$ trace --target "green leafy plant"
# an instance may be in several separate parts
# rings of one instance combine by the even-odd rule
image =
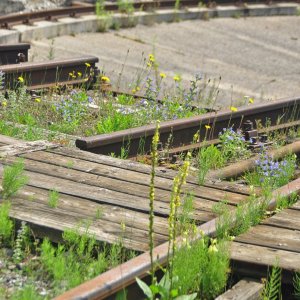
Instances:
[[[245,175],[245,179],[249,185],[254,185],[263,187],[265,189],[270,189],[277,188],[286,184],[287,184],[294,175],[296,167],[296,155],[289,155],[281,161],[276,161],[266,153],[263,151],[260,155],[259,159],[255,163],[256,167],[254,172],[248,173]]]
[[[294,294],[296,298],[296,299],[300,299],[300,272],[296,272],[294,278],[293,278]]]
[[[104,0],[97,0],[95,4],[95,12],[98,17],[101,17],[99,16],[105,15],[105,7]]]
[[[4,199],[8,199],[15,195],[21,187],[22,188],[28,181],[28,177],[24,175],[24,164],[22,160],[18,160],[11,166],[7,166],[5,167],[3,172],[2,187],[3,191],[2,192],[2,196]]]
[[[197,295],[198,294],[194,293],[190,295],[184,295],[178,296],[178,290],[176,289],[171,289],[171,280],[169,276],[168,272],[166,272],[161,280],[157,283],[153,284],[149,286],[144,282],[138,278],[136,278],[136,280],[139,286],[142,290],[147,298],[147,299],[152,300],[158,299],[157,296],[159,296],[159,299],[164,300],[171,300],[169,299],[178,300],[192,300],[196,299]],[[172,280],[173,284],[174,284],[178,281],[178,277],[173,277]]]
[[[14,227],[14,223],[12,221],[9,217],[10,206],[11,206],[9,202],[8,203],[7,201],[0,204],[0,245],[4,245],[8,244],[11,239],[13,232]]]
[[[131,0],[117,0],[118,9],[121,13],[132,14],[134,12],[134,8],[133,3]]]
[[[174,276],[178,276],[178,280],[173,286],[178,289],[180,294],[185,294],[193,292],[197,292],[198,296],[197,299],[214,299],[225,288],[227,281],[229,266],[229,254],[227,242],[221,241],[218,244],[217,240],[207,238],[203,235],[201,240],[198,240],[191,244],[187,243],[187,245],[178,250],[174,258],[173,265],[174,263]]]
[[[269,272],[268,278],[265,284],[261,297],[262,300],[273,300],[282,299],[281,290],[281,269],[278,265],[278,261],[272,268],[272,270],[270,274]]]
[[[27,225],[26,226],[26,222],[22,221],[20,229],[17,232],[17,236],[15,242],[13,254],[13,260],[16,262],[20,262],[23,258],[24,260],[25,252],[30,252],[29,245],[29,229]]]
[[[247,148],[247,144],[245,143],[245,139],[242,134],[243,133],[235,132],[232,127],[229,128],[223,128],[223,131],[219,133],[219,138],[221,142],[221,151],[224,158],[226,162],[235,160],[239,158],[244,158],[249,156],[250,152]]]
[[[32,285],[26,285],[24,288],[14,293],[11,298],[13,300],[27,300],[31,299],[40,300],[45,299],[37,293],[36,288]]]

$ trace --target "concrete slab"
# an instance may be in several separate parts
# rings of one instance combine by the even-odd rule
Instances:
[[[183,84],[187,85],[196,73],[201,73],[206,80],[205,85],[210,77],[210,86],[214,80],[220,91],[218,101],[224,106],[241,104],[245,95],[254,97],[256,101],[296,96],[300,96],[300,17],[267,17],[265,18],[214,19],[207,21],[198,20],[173,23],[167,23],[157,24],[150,27],[142,26],[103,33],[95,33],[58,37],[54,39],[54,52],[55,58],[66,58],[88,53],[99,57],[101,70],[111,78],[113,83],[117,82],[121,72],[121,81],[124,86],[137,81],[140,77],[147,76],[147,72],[141,68],[145,59],[149,53],[154,53],[159,64],[159,71],[166,73],[167,77],[164,81],[169,86],[174,84],[173,77],[177,73],[182,76]],[[35,60],[41,60],[47,58],[51,46],[51,41],[44,39],[39,42],[33,42],[31,53]],[[219,84],[218,77],[222,78]]]
[[[18,43],[20,39],[20,33],[16,31],[10,30],[0,29],[0,45],[3,44],[11,44]]]

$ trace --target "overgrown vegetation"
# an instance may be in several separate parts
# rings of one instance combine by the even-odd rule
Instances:
[[[2,196],[4,199],[8,199],[16,194],[20,188],[21,188],[27,183],[28,179],[28,177],[23,174],[24,172],[24,164],[22,160],[17,160],[12,166],[8,166],[4,168],[2,182]]]
[[[18,290],[12,295],[3,290],[3,294],[12,299],[46,299],[38,294],[38,288],[31,283],[38,280],[44,282],[52,281],[51,286],[52,291],[46,297],[54,296],[89,279],[94,277],[102,272],[123,262],[127,259],[135,256],[135,252],[124,249],[122,245],[122,238],[115,245],[109,245],[97,242],[94,236],[89,233],[89,223],[85,223],[79,224],[77,229],[71,230],[67,230],[62,234],[63,242],[57,245],[52,244],[47,237],[41,242],[35,238],[27,224],[22,221],[19,227],[12,221],[9,216],[11,205],[10,200],[26,183],[28,179],[24,174],[24,164],[20,159],[11,166],[6,166],[3,171],[2,186],[3,186],[2,197],[5,200],[0,203],[0,247],[7,247],[12,249],[12,253],[11,257],[6,256],[5,252],[0,251],[0,258],[4,257],[5,261],[11,264],[24,264],[25,266],[19,273],[28,277],[27,282],[22,289]],[[57,207],[59,196],[57,191],[53,190],[49,192],[49,206],[53,208]],[[34,256],[39,256],[38,260],[30,260]],[[19,228],[18,229],[15,235],[15,228]],[[101,218],[101,212],[97,212]]]
[[[159,66],[154,55],[150,54],[148,58],[143,57],[143,63],[135,81],[132,85],[132,93],[143,93],[146,97],[137,99],[123,95],[115,96],[109,92],[101,93],[98,88],[94,90],[87,90],[85,85],[75,89],[68,89],[64,92],[58,88],[46,94],[33,98],[26,92],[27,79],[20,76],[15,85],[15,90],[0,90],[0,118],[0,133],[30,140],[45,138],[52,140],[57,139],[55,132],[74,135],[91,135],[111,132],[148,124],[156,120],[165,121],[202,114],[205,110],[195,106],[201,107],[215,103],[217,95],[217,85],[212,81],[204,79],[198,75],[190,81],[190,86],[183,87],[180,76],[174,76],[174,88],[171,93],[164,90],[164,82],[167,75],[159,70]],[[87,63],[85,73],[75,71],[70,73],[70,78],[75,80],[85,78],[91,75],[91,66]],[[105,86],[110,84],[110,79],[102,73],[98,78],[98,85]],[[121,1],[124,8],[127,12],[131,4],[127,1]],[[102,1],[98,1],[96,5],[101,14]],[[164,102],[157,101],[160,96]],[[50,131],[46,134],[42,129]]]
[[[281,290],[281,269],[278,265],[278,262],[276,262],[271,271],[269,274],[268,278],[265,283],[263,291],[261,297],[262,300],[273,300],[282,299]]]
[[[216,239],[210,239],[202,235],[202,239],[190,244],[190,239],[195,233],[196,227],[190,216],[192,210],[193,196],[190,194],[186,195],[183,204],[181,202],[181,191],[186,179],[190,164],[191,154],[188,153],[181,168],[180,169],[178,175],[174,178],[170,203],[170,211],[168,221],[169,232],[168,245],[168,263],[166,269],[162,269],[164,273],[163,277],[159,282],[154,273],[156,268],[153,256],[153,204],[155,196],[154,190],[155,170],[157,162],[158,126],[153,139],[152,150],[152,167],[150,189],[150,220],[149,231],[151,266],[151,283],[149,286],[138,278],[136,279],[138,284],[143,291],[147,299],[155,299],[158,297],[165,300],[174,299],[211,299],[222,291],[226,285],[229,266],[229,256],[226,240],[218,242]],[[177,247],[177,237],[180,233],[185,237],[179,249]]]

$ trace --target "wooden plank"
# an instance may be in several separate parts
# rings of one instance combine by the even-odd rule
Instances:
[[[257,225],[249,230],[249,231],[237,237],[236,240],[238,242],[255,245],[263,246],[275,249],[279,249],[291,251],[298,252],[300,253],[300,231],[296,230],[291,230],[277,227],[262,225]]]
[[[10,145],[17,144],[23,141],[14,138],[3,135],[0,134],[0,144],[1,146],[6,145]]]
[[[79,184],[71,180],[64,179],[33,172],[27,171],[24,173],[29,177],[29,181],[28,185],[43,189],[52,190],[54,189],[63,194],[85,198],[98,203],[109,204],[131,209],[137,211],[148,213],[149,211],[149,199],[138,196],[125,194],[120,192],[109,190],[105,188],[94,186],[84,183]],[[169,203],[156,200],[154,203],[154,210],[156,215],[161,216],[168,216],[169,210]],[[194,217],[200,224],[213,218],[215,214],[208,212],[196,210],[194,212]],[[2,171],[0,168],[0,175]]]
[[[11,145],[2,146],[0,149],[0,158],[7,157],[5,156],[10,156],[19,155],[24,153],[53,148],[58,147],[58,146],[54,144],[47,141],[35,141],[31,142],[22,142]]]
[[[59,195],[58,207],[67,210],[71,212],[80,213],[87,218],[91,219],[100,218],[103,220],[119,224],[124,223],[128,227],[135,229],[141,229],[148,232],[149,220],[149,215],[137,212],[127,209],[109,205],[99,204],[89,200],[62,194]],[[48,205],[49,192],[46,190],[26,186],[18,193],[18,197],[34,203],[43,203],[44,205]],[[163,235],[168,235],[167,219],[155,216],[154,219],[154,232]],[[100,217],[96,215],[100,213]]]
[[[270,225],[283,228],[295,230],[300,230],[300,212],[299,210],[291,209],[286,209],[280,212],[281,213],[276,214],[270,218],[264,220],[262,223],[266,225]]]
[[[76,158],[71,159],[63,156],[40,152],[35,152],[35,153],[23,156],[33,160],[49,162],[49,163],[66,167],[71,165],[72,169],[80,170],[89,173],[100,175],[104,175],[107,177],[125,181],[127,182],[136,183],[146,186],[148,190],[150,180],[149,173],[142,173],[118,166],[111,166],[103,164],[86,161]],[[191,191],[194,195],[203,199],[215,201],[221,201],[226,199],[231,204],[236,204],[247,199],[247,195],[242,195],[235,193],[212,188],[202,187],[198,185],[186,183],[183,188],[184,192]],[[156,187],[165,190],[171,191],[173,183],[173,179],[164,178],[160,177],[156,177],[155,182]],[[127,165],[128,161],[120,160]],[[142,169],[146,166],[139,164]],[[69,152],[69,149],[65,150]]]
[[[139,173],[150,174],[151,166],[128,160],[124,160],[103,155],[93,153],[72,148],[64,148],[62,147],[54,149],[50,149],[49,152],[61,154],[61,155],[76,158],[87,161],[94,162],[111,166],[117,167],[123,169],[135,171]],[[234,184],[229,183],[223,183],[216,181],[211,184],[206,184],[205,187],[217,189],[224,191],[239,193],[245,195],[249,195],[249,188]],[[160,167],[156,167],[156,176],[162,178],[172,179],[176,176],[177,172],[173,170]],[[197,179],[192,176],[188,176],[187,182],[194,185],[198,186]]]
[[[47,228],[48,227],[52,230],[56,230],[59,234],[67,229],[77,228],[82,221],[90,222],[80,214],[71,213],[68,211],[64,211],[60,209],[53,209],[52,211],[44,205],[36,203],[31,203],[22,199],[14,198],[14,204],[11,208],[10,215],[13,218],[25,221],[31,224],[40,225]],[[97,240],[112,243],[119,242],[121,238],[123,245],[127,248],[143,251],[147,250],[148,246],[146,233],[143,231],[141,232],[136,229],[134,233],[126,232],[122,232],[121,226],[113,226],[109,223],[100,220],[96,220],[89,225],[89,234],[94,235]],[[158,241],[159,243],[163,241]]]
[[[252,279],[242,279],[230,289],[221,295],[216,298],[215,300],[260,300],[261,298],[261,294],[264,287],[264,286],[261,282],[255,281]]]
[[[300,201],[297,201],[291,208],[296,210],[300,210]]]
[[[283,269],[293,273],[300,270],[300,253],[297,253],[284,250],[279,250],[255,245],[251,245],[237,242],[233,242],[231,246],[231,259],[235,262],[240,262],[247,263],[255,268],[255,265],[267,267],[273,266],[276,262],[278,260],[279,267]]]
[[[81,161],[75,163],[70,167],[66,167],[67,160],[61,161],[62,156],[55,156],[45,157],[42,152],[35,152],[34,154],[22,155],[22,157],[30,157],[30,160],[25,158],[24,162],[27,170],[40,173],[71,180],[78,182],[101,187],[129,194],[140,196],[145,198],[149,198],[149,186],[150,178],[147,174],[147,179],[138,184],[128,181],[123,180],[130,178],[131,173],[123,169],[122,174],[117,173],[119,169],[115,170],[112,176],[107,175],[108,173],[112,173],[111,167],[103,167],[98,165],[96,166],[87,165]],[[196,195],[196,188],[192,191],[191,191],[194,196],[194,209],[199,209],[205,211],[211,212],[213,207],[216,203],[200,197]],[[171,195],[171,188],[168,190],[157,187],[155,192],[156,200],[169,203]],[[12,163],[14,159],[6,159],[6,162]],[[50,155],[47,152],[45,156]],[[32,160],[37,157],[39,159]]]

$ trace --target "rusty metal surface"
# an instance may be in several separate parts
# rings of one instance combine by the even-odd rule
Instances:
[[[21,76],[24,80],[24,82],[29,89],[33,89],[47,87],[62,83],[65,84],[78,82],[79,83],[83,82],[93,83],[94,77],[93,79],[94,73],[97,73],[97,69],[95,65],[98,61],[98,58],[93,56],[87,56],[78,58],[63,60],[55,60],[45,63],[41,62],[35,63],[28,63],[30,62],[0,66],[0,71],[4,72],[5,76],[4,84],[4,88],[16,88],[19,84],[19,77]],[[76,79],[69,75],[74,72]],[[82,75],[78,76],[78,71]]]
[[[0,65],[14,64],[28,61],[28,51],[30,48],[30,44],[26,43],[19,43],[21,44],[7,45],[0,45]]]
[[[136,277],[143,278],[147,276],[150,269],[150,256],[148,251],[100,275],[89,281],[78,286],[55,298],[55,300],[84,299],[115,299],[110,297],[115,295],[118,291],[136,284]],[[285,196],[300,192],[300,178],[274,191],[268,206],[268,209],[273,209],[276,205],[278,199],[278,195]],[[154,248],[154,253],[155,263],[161,266],[165,265],[167,261],[168,251],[168,242]],[[198,231],[202,230],[207,236],[214,236],[217,228],[217,219],[214,219],[198,227]],[[231,227],[235,224],[236,217],[233,211],[232,213],[231,222]],[[177,240],[177,244],[179,248],[182,240],[180,236]],[[257,200],[257,205],[260,205],[260,202],[265,201],[264,199]],[[197,234],[194,240],[201,238],[201,234]],[[136,297],[131,299],[141,299]]]
[[[284,123],[300,119],[300,97],[297,98],[288,98],[266,103],[243,107],[239,108],[237,112],[233,112],[229,110],[220,111],[216,113],[213,112],[194,117],[171,121],[162,122],[160,125],[160,140],[163,145],[167,142],[171,133],[172,135],[172,143],[171,147],[180,147],[191,144],[195,133],[199,132],[200,136],[199,141],[217,139],[219,133],[224,128],[231,126],[235,129],[239,128],[245,119],[254,122],[259,119],[262,125],[275,126],[280,118],[280,123]],[[76,140],[76,146],[81,149],[95,153],[104,154],[108,154],[113,152],[117,155],[120,155],[121,147],[130,143],[129,152],[129,156],[137,156],[140,140],[143,137],[145,144],[145,152],[149,151],[155,128],[154,124],[144,126],[116,132],[83,138]],[[208,131],[204,125],[208,125],[211,127]]]

